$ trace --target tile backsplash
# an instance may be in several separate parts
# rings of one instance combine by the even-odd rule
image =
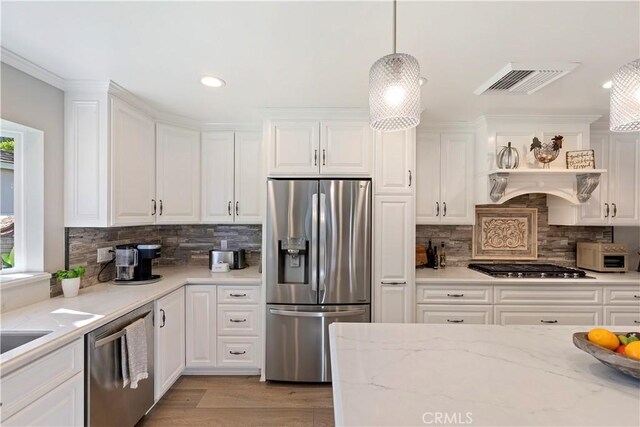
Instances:
[[[536,208],[538,212],[538,257],[537,262],[548,262],[572,267],[576,266],[576,242],[582,240],[612,242],[612,227],[606,226],[556,226],[548,224],[548,210],[546,204],[546,194],[527,194],[515,198],[500,205],[478,205],[478,206],[495,208],[504,207],[519,207]],[[470,262],[472,254],[472,238],[473,226],[437,225],[416,225],[416,244],[427,245],[429,240],[440,247],[440,242],[444,241],[448,266],[466,266]]]
[[[146,226],[99,228],[66,228],[66,264],[71,267],[83,265],[87,271],[81,286],[86,287],[99,283],[98,274],[103,265],[96,263],[97,249],[130,243],[157,243],[162,245],[161,257],[156,261],[158,265],[199,265],[206,266],[208,262],[208,250],[215,248],[220,248],[221,240],[227,240],[228,249],[245,249],[247,253],[247,261],[250,266],[259,264],[262,239],[262,225],[152,225]],[[101,273],[101,280],[112,280],[115,276],[115,268],[113,262]],[[61,294],[60,284],[52,280],[51,297]]]

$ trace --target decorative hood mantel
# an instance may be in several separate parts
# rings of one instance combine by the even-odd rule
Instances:
[[[502,203],[522,194],[543,193],[557,197],[569,205],[576,205],[586,202],[599,184],[601,175],[608,171],[601,169],[567,169],[566,153],[572,151],[589,150],[590,126],[600,116],[531,116],[493,115],[480,117],[476,122],[476,139],[478,143],[476,154],[476,204]],[[562,142],[556,159],[545,165],[537,159],[531,145],[550,144],[562,134]],[[509,145],[517,150],[520,159],[517,169],[500,169],[497,163],[498,152]]]

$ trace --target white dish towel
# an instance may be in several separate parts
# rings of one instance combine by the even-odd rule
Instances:
[[[134,322],[125,328],[125,334],[121,340],[121,360],[123,383],[123,389],[130,383],[131,389],[137,389],[139,381],[148,378],[147,355],[147,345],[145,319],[143,318]]]

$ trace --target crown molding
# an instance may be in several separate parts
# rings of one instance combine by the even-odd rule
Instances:
[[[5,48],[0,46],[0,61],[50,85],[61,90],[65,90],[65,80],[59,76],[30,61],[15,53]]]
[[[423,122],[417,127],[416,131],[417,135],[423,135],[427,133],[442,132],[452,132],[471,133],[475,132],[476,128],[474,122],[464,122]]]
[[[273,119],[286,119],[297,120],[312,119],[317,120],[317,118],[330,120],[333,119],[344,120],[353,119],[360,120],[369,118],[369,109],[355,108],[279,108],[271,107],[259,109],[264,118]]]
[[[261,123],[201,123],[201,129],[203,132],[212,131],[241,131],[262,132],[263,128]]]
[[[537,115],[519,114],[517,115],[483,115],[479,117],[473,122],[476,126],[485,125],[489,122],[497,121],[511,123],[522,123],[526,122],[531,123],[560,124],[592,124],[601,118],[601,115]]]

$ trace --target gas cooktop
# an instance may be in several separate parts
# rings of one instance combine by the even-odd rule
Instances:
[[[569,279],[582,278],[588,278],[585,272],[578,269],[560,266],[552,264],[522,263],[501,263],[497,264],[491,263],[472,263],[467,267],[493,277],[502,278],[565,278]]]

